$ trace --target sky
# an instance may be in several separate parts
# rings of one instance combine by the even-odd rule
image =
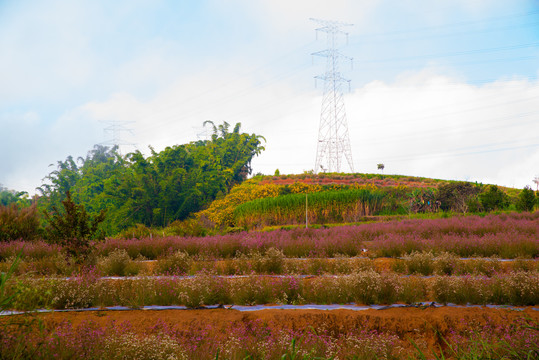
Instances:
[[[383,173],[477,182],[522,188],[539,175],[539,0],[437,0],[143,0],[121,1],[95,0],[0,0],[0,179],[4,187],[33,194],[56,165],[70,156],[83,158],[95,144],[110,144],[115,134],[123,154],[136,150],[149,154],[149,145],[158,150],[204,138],[203,121],[241,123],[242,131],[264,136],[266,150],[252,161],[253,173],[297,174],[314,169],[324,84],[314,78],[324,72],[326,59],[311,55],[327,48],[325,35],[311,18],[347,23],[339,50],[354,61],[342,61],[340,69],[351,85],[343,91],[355,172],[378,173],[377,164],[384,163]],[[349,173],[346,161],[341,170]]]

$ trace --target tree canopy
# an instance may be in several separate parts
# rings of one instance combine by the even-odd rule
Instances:
[[[75,202],[83,205],[90,215],[95,215],[107,209],[107,217],[102,225],[106,233],[111,234],[138,223],[148,226],[165,226],[173,221],[186,219],[189,215],[204,208],[216,198],[225,194],[236,184],[244,180],[251,171],[251,159],[263,151],[262,142],[264,138],[255,134],[240,133],[241,123],[236,124],[231,132],[228,122],[217,126],[212,122],[204,122],[213,127],[213,133],[210,140],[201,140],[182,145],[168,147],[159,152],[150,147],[150,155],[146,156],[138,150],[123,156],[118,153],[118,149],[97,145],[83,158],[74,159],[70,156],[64,161],[59,161],[56,169],[46,177],[47,183],[38,188],[42,195],[39,206],[44,210],[50,211],[55,207],[59,207],[69,191]]]
[[[7,206],[12,204],[16,204],[22,206],[26,206],[30,205],[30,201],[28,197],[28,193],[24,191],[19,191],[11,190],[7,188],[0,184],[0,206]]]

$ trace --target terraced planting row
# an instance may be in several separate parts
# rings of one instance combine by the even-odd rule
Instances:
[[[14,354],[26,358],[63,359],[83,358],[88,359],[310,359],[430,359],[440,358],[451,359],[489,358],[494,359],[535,359],[538,341],[537,330],[538,312],[528,309],[521,311],[494,310],[477,308],[416,308],[360,311],[338,310],[327,311],[309,310],[243,312],[221,309],[210,310],[108,311],[53,313],[16,319],[26,325],[18,336],[13,327],[1,335],[0,358],[12,358]],[[0,326],[6,319],[0,316]]]
[[[510,259],[519,258],[539,258],[539,212],[535,213],[517,213],[483,216],[466,216],[441,219],[391,221],[387,222],[314,229],[295,228],[264,232],[244,232],[218,236],[196,237],[173,237],[130,239],[110,239],[95,244],[91,257],[105,256],[118,249],[125,249],[131,258],[157,259],[179,250],[183,251],[192,256],[219,258],[230,258],[256,251],[263,253],[272,247],[281,250],[286,257],[333,257],[341,255],[352,256],[364,255],[367,250],[368,257],[399,257],[417,251],[448,252],[460,257],[484,257],[497,256]],[[62,251],[61,247],[41,242],[14,241],[0,244],[0,261],[13,257],[22,251],[24,257],[36,259],[55,255]]]
[[[95,268],[100,276],[124,276],[195,275],[201,272],[211,273],[215,275],[289,274],[298,275],[351,274],[360,271],[372,270],[379,273],[391,271],[404,275],[483,275],[490,276],[494,274],[522,271],[527,272],[539,272],[539,262],[532,259],[502,259],[495,257],[459,258],[453,254],[444,252],[435,255],[431,252],[414,252],[401,258],[378,258],[338,256],[333,258],[286,258],[281,250],[271,247],[264,253],[254,252],[236,257],[223,259],[215,258],[208,259],[189,255],[181,250],[156,260],[131,259],[125,249],[118,249],[108,255],[97,258]],[[36,259],[28,258],[19,262],[15,274],[30,277],[57,276],[71,276],[79,270],[80,266],[67,261],[63,255],[58,255]],[[15,259],[11,258],[0,263],[0,270],[7,271]]]
[[[468,304],[536,305],[539,300],[539,272],[512,272],[490,276],[433,276],[428,278],[415,276],[402,277],[390,272],[377,273],[371,270],[356,272],[350,275],[305,277],[291,276],[266,276],[254,275],[243,277],[219,277],[209,273],[188,277],[142,277],[122,279],[102,279],[92,271],[67,279],[50,278],[44,279],[19,278],[13,289],[16,294],[13,308],[27,310],[50,307],[56,309],[114,306],[118,305],[136,308],[149,305],[183,305],[193,308],[209,305],[222,304],[254,305],[275,303],[284,304],[381,304],[429,302]]]

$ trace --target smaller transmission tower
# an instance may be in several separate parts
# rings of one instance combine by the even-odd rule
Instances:
[[[122,132],[128,132],[133,134],[133,130],[124,126],[128,124],[134,123],[134,121],[121,121],[114,120],[110,121],[102,121],[110,126],[104,128],[104,133],[112,133],[112,139],[107,140],[100,144],[104,145],[113,146],[117,146],[119,151],[121,145],[128,146],[133,146],[136,144],[126,142],[122,140],[121,135]]]
[[[352,61],[352,58],[343,55],[338,49],[338,43],[339,37],[343,35],[349,35],[340,28],[353,25],[340,22],[315,19],[309,19],[315,22],[321,26],[316,31],[326,32],[328,49],[311,54],[327,58],[325,73],[314,78],[324,80],[324,90],[321,111],[318,139],[316,160],[314,172],[317,173],[321,170],[331,172],[341,172],[341,159],[344,155],[352,172],[354,172],[352,156],[342,88],[343,83],[350,83],[350,81],[341,76],[339,69],[339,63],[341,59],[347,59]]]

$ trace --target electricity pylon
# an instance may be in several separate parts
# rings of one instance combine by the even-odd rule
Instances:
[[[341,172],[341,159],[344,154],[350,168],[351,172],[354,172],[350,141],[343,96],[342,85],[344,82],[350,84],[350,80],[343,78],[339,70],[339,63],[341,59],[347,59],[351,61],[353,59],[344,55],[338,50],[338,40],[340,35],[349,35],[340,29],[346,26],[353,26],[350,24],[334,21],[320,20],[311,18],[311,20],[322,26],[316,29],[316,31],[326,32],[328,49],[314,53],[311,55],[327,57],[326,69],[325,73],[314,78],[324,80],[324,88],[319,129],[316,160],[314,172],[317,173],[321,170],[331,172]]]
[[[134,146],[135,144],[126,142],[122,140],[121,135],[122,132],[128,132],[133,134],[133,130],[124,126],[131,123],[134,123],[134,121],[123,121],[114,120],[110,121],[103,121],[101,122],[111,125],[103,129],[105,133],[112,133],[112,138],[100,144],[105,145],[114,146],[118,148],[118,151],[120,151],[120,145],[130,146]]]

